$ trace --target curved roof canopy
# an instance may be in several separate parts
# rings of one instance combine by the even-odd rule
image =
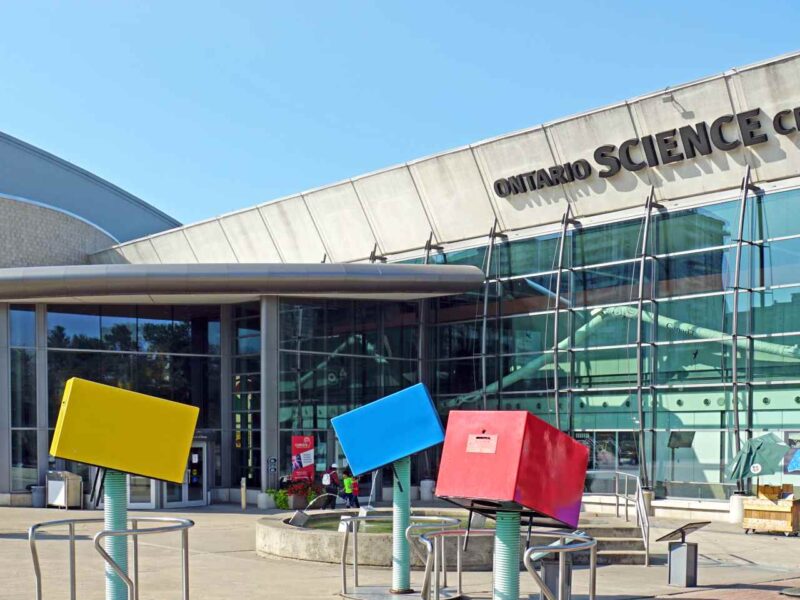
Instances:
[[[91,265],[0,269],[0,300],[97,301],[101,298],[130,302],[189,301],[209,301],[208,295],[218,300],[238,301],[262,295],[334,296],[363,298],[410,299],[467,292],[479,288],[485,277],[478,267],[457,265],[350,264],[317,264],[235,264]]]

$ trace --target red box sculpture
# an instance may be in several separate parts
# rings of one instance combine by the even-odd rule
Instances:
[[[519,512],[543,525],[549,524],[576,528],[578,521],[588,461],[588,448],[526,411],[452,411],[449,415],[436,490],[437,496],[482,514],[493,514],[499,511]]]

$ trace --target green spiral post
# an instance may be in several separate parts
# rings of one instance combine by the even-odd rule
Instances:
[[[392,584],[391,593],[411,593],[410,580],[410,548],[405,533],[410,523],[410,456],[394,461],[393,510]]]
[[[494,542],[493,573],[493,587],[492,600],[519,600],[520,548],[520,514],[515,512],[502,512],[497,512]]]
[[[122,531],[127,529],[127,478],[125,474],[111,470],[105,472],[104,485],[104,530]],[[105,549],[108,554],[122,569],[127,575],[127,538],[123,536],[111,536],[105,538]],[[126,584],[107,563],[105,567],[106,587],[106,600],[127,600],[128,592]]]

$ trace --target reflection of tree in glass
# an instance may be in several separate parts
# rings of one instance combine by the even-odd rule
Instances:
[[[102,345],[99,339],[81,334],[77,334],[72,336],[67,335],[65,328],[61,325],[57,325],[50,329],[48,333],[48,347],[58,348],[102,349]]]
[[[139,348],[133,332],[127,324],[115,324],[109,330],[104,333],[103,337],[104,347],[109,350],[132,351],[137,351]]]
[[[144,343],[142,350],[157,352],[189,352],[191,349],[191,328],[190,323],[186,322],[164,323],[140,322],[141,337]]]

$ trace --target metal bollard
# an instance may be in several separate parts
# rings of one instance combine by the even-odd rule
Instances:
[[[242,476],[240,484],[241,504],[242,511],[246,511],[246,490],[247,492],[246,483],[246,478]]]

